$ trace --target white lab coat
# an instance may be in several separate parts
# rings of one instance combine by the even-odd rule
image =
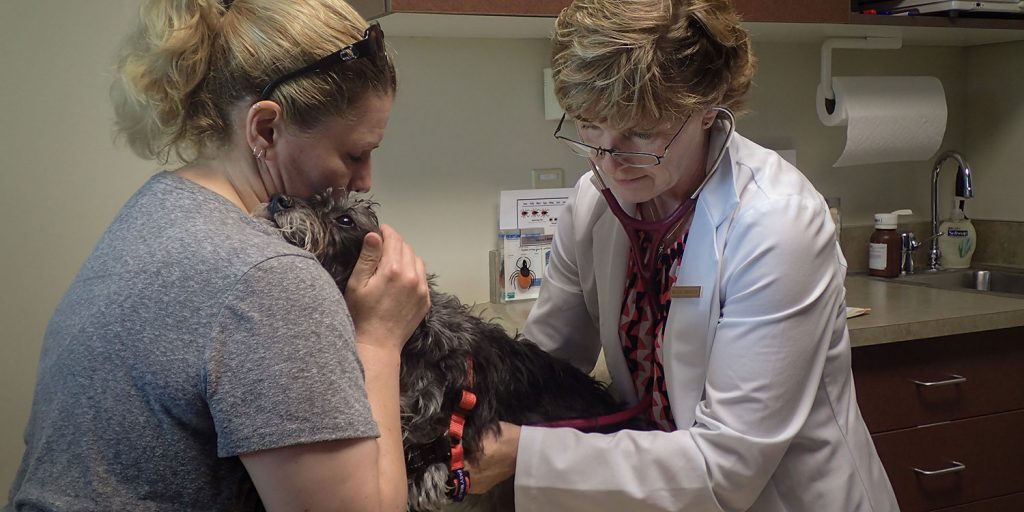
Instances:
[[[845,319],[845,261],[838,246],[824,200],[800,172],[775,154],[736,134],[718,168],[699,198],[675,285],[701,287],[701,297],[672,299],[662,355],[670,403],[679,429],[671,433],[626,431],[610,435],[586,434],[570,429],[522,428],[515,481],[515,495],[518,511],[699,511],[886,512],[899,510],[894,495],[857,406],[850,365],[849,337]],[[561,216],[544,285],[523,332],[547,350],[589,371],[603,346],[614,394],[632,403],[638,400],[621,348],[618,330],[629,242],[589,175],[582,177]],[[636,205],[622,204],[629,213]]]

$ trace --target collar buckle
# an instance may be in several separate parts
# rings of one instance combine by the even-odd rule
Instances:
[[[449,434],[447,431],[430,443],[410,453],[406,459],[407,472],[419,472],[434,464],[443,464],[448,465],[451,458],[451,446],[449,438]]]

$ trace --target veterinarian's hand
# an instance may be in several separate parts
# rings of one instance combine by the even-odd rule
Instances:
[[[356,330],[356,339],[358,343],[373,345],[378,348],[400,351],[415,329],[423,319],[430,307],[429,294],[424,263],[398,233],[389,226],[381,225],[383,237],[373,232],[365,237],[361,254],[348,283],[345,295]]]
[[[497,484],[514,476],[521,428],[517,425],[501,422],[501,433],[488,432],[483,439],[483,453],[479,455],[475,463],[466,460],[466,468],[470,474],[471,485],[469,490],[470,494],[483,494],[487,492]]]

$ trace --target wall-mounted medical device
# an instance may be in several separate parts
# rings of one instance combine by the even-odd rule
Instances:
[[[551,249],[551,243],[559,217],[573,188],[550,188],[546,189],[512,190],[501,192],[499,206],[498,246],[492,264],[491,289],[492,301],[505,302],[532,299],[536,299],[544,279]]]

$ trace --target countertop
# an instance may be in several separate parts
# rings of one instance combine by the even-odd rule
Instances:
[[[918,285],[901,283],[865,275],[849,275],[845,283],[847,292],[847,306],[870,308],[869,314],[847,320],[853,347],[1013,327],[1024,326],[1024,299],[980,292],[939,289]]]
[[[860,274],[852,274],[846,279],[847,307],[871,308],[870,313],[847,320],[851,341],[851,346],[855,347],[1020,326],[1024,326],[1024,299],[985,293],[939,289],[913,284],[907,284]],[[521,330],[534,300],[500,304],[484,303],[472,307],[474,311],[505,326],[511,332]]]

